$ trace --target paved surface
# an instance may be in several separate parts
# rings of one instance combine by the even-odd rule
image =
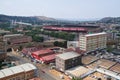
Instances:
[[[24,57],[23,57],[19,54],[18,54],[11,52],[7,54],[10,56],[12,56],[10,57],[16,60],[15,62],[18,64],[31,63],[35,65],[38,69],[38,77],[39,75],[40,79],[45,80],[61,80],[61,79],[53,75],[49,72],[49,66],[47,65],[45,65],[37,63],[31,62],[31,59]]]

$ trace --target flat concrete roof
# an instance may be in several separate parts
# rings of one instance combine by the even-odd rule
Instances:
[[[5,33],[10,33],[10,31],[0,30],[0,34]]]
[[[61,58],[62,59],[66,60],[69,59],[80,56],[81,55],[77,53],[72,51],[73,52],[68,52],[61,54],[56,55],[56,56]]]
[[[75,67],[65,71],[67,73],[73,76],[79,77],[84,74],[88,72],[89,71],[91,71],[89,69],[82,66],[79,66]]]
[[[88,34],[84,35],[87,37],[92,36],[102,35],[107,33],[103,32],[100,32],[102,33],[98,33]]]
[[[10,34],[8,35],[4,35],[4,37],[10,37],[19,36],[23,36],[23,34]]]

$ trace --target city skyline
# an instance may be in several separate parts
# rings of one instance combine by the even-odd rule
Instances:
[[[60,1],[56,0],[33,0],[35,1],[31,0],[11,0],[13,1],[7,0],[1,0],[0,5],[0,14],[3,14],[17,16],[45,16],[55,18],[73,19],[96,19],[106,17],[119,17],[120,15],[120,10],[117,9],[120,7],[119,2],[120,4],[120,0],[83,0],[85,1],[81,0],[58,0]]]

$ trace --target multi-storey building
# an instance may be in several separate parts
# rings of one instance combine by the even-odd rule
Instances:
[[[99,33],[89,34],[84,35],[80,35],[79,40],[79,45],[80,49],[88,52],[93,50],[98,49],[106,48],[106,45],[107,37],[105,32],[103,32]]]
[[[25,64],[24,64],[17,66],[12,67],[0,70],[0,80],[28,80],[37,76],[36,74],[37,74],[36,70],[37,72],[37,69],[33,64],[27,63]]]
[[[65,53],[56,55],[56,63],[55,61],[56,65],[56,68],[61,71],[64,71],[68,69],[72,68],[81,64],[81,58],[80,54],[79,54],[75,52],[67,52]]]

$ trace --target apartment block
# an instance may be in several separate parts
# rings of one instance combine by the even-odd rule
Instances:
[[[79,38],[79,45],[80,49],[88,52],[94,50],[99,49],[106,48],[107,36],[105,32],[102,32],[100,33],[88,34],[84,35],[80,35]]]
[[[56,68],[61,71],[64,71],[68,69],[72,68],[81,64],[81,58],[80,54],[79,54],[75,52],[67,52],[65,53],[56,55]]]

